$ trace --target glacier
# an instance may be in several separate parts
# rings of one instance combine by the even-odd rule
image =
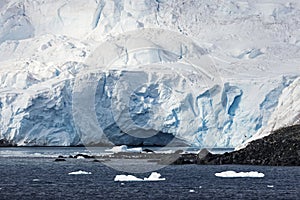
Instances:
[[[125,0],[90,0],[56,1],[2,0],[0,7],[0,138],[24,146],[58,146],[108,144],[121,145],[166,145],[170,143],[192,145],[202,147],[236,147],[263,136],[280,127],[300,123],[299,97],[300,93],[300,3],[295,0],[284,3],[276,0],[250,1],[215,1],[143,0],[139,1]],[[130,38],[128,33],[143,34],[145,30],[158,30],[149,39],[132,38],[124,43],[119,41]],[[92,71],[90,65],[100,65]]]

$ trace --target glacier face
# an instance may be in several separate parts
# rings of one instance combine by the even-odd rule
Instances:
[[[79,1],[54,1],[5,0],[0,3],[0,139],[4,138],[20,145],[67,145],[106,143],[140,145],[164,145],[172,140],[174,136],[192,145],[206,146],[234,147],[246,141],[254,135],[265,135],[275,128],[299,123],[299,88],[300,10],[299,1],[294,1],[284,4],[278,1],[164,1],[137,1],[127,0],[117,1],[99,0]],[[172,52],[161,49],[169,38],[154,38],[156,43],[151,50],[145,48],[134,52],[127,51],[134,43],[120,48],[116,35],[146,28],[156,28],[174,31],[170,38],[177,34],[195,41],[200,46],[189,45],[187,49],[183,49],[181,44],[172,46]],[[107,56],[104,60],[113,55],[117,58],[113,67],[101,67],[94,73],[89,73],[89,59],[98,51],[98,47],[104,40],[117,42],[116,48],[102,50]],[[213,78],[218,80],[208,82],[203,80],[200,62],[196,66],[184,61],[189,52],[193,54],[208,55],[218,73]],[[84,71],[85,82],[81,83],[77,81]],[[125,56],[114,52],[126,51]],[[136,40],[138,44],[151,42]],[[140,132],[145,138],[136,137]]]

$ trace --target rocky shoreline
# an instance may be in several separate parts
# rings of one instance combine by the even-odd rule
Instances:
[[[199,153],[186,153],[180,150],[170,154],[156,153],[152,151],[144,151],[141,153],[120,152],[109,155],[97,156],[99,157],[91,156],[76,155],[72,158],[77,158],[80,156],[88,159],[91,158],[95,161],[100,161],[112,159],[145,159],[149,162],[156,162],[159,164],[170,164],[179,165],[188,164],[211,165],[236,164],[251,165],[281,166],[300,166],[300,125],[296,125],[294,126],[287,127],[274,131],[272,134],[260,139],[250,142],[246,148],[240,150],[222,154],[213,154],[206,149],[202,149]]]
[[[17,145],[13,142],[9,141],[5,139],[0,139],[0,147],[16,147]]]
[[[257,165],[280,166],[300,166],[300,125],[296,125],[288,127],[282,128],[275,131],[271,134],[263,138],[250,142],[247,147],[240,150],[220,155],[208,153],[198,156],[197,160],[197,164],[238,164]]]
[[[199,153],[190,153],[179,150],[173,153],[159,153],[154,151],[149,148],[144,149],[140,152],[120,152],[98,156],[81,154],[75,155],[71,155],[68,157],[59,156],[55,161],[65,161],[68,159],[80,159],[78,158],[90,159],[96,162],[105,162],[114,159],[143,159],[149,162],[155,162],[159,164],[170,164],[179,165],[188,164],[211,165],[236,164],[253,165],[278,166],[300,166],[300,125],[295,125],[276,130],[271,134],[260,139],[250,142],[245,148],[235,151],[222,154],[213,154],[206,149],[202,149]],[[15,147],[16,145],[10,141],[1,139],[0,142],[0,147]]]

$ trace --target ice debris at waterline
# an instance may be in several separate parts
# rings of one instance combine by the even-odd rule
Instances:
[[[235,178],[240,177],[238,178],[246,177],[261,178],[265,176],[263,175],[265,174],[261,173],[255,171],[245,172],[226,171],[218,173],[215,173],[215,176],[219,177],[228,178]]]
[[[128,148],[126,145],[122,145],[120,146],[116,146],[110,149],[104,150],[108,152],[118,153],[122,153],[126,152],[133,153],[141,153],[143,151],[141,147],[132,148]]]
[[[80,170],[78,171],[68,173],[68,175],[90,175],[93,173],[89,172],[88,172]]]
[[[160,178],[161,176],[161,174],[156,172],[152,172],[148,178],[146,176],[144,179],[138,178],[132,175],[116,175],[115,179],[113,180],[117,182],[118,181],[163,181],[167,180],[164,178]]]

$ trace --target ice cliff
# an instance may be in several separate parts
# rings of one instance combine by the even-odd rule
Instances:
[[[106,143],[134,145],[164,145],[176,138],[189,144],[200,146],[234,147],[248,140],[253,136],[258,137],[282,126],[300,123],[299,97],[300,53],[300,3],[295,0],[283,3],[279,1],[241,1],[143,0],[139,1],[127,0],[63,0],[59,1],[25,0],[2,0],[0,4],[0,138],[15,142],[19,145],[68,145]],[[118,35],[149,28],[174,32],[169,37],[157,34],[154,43],[138,40],[128,46],[144,43],[153,48],[134,51],[127,51],[131,47],[118,45]],[[103,64],[112,54],[117,56],[114,64],[109,67],[101,66],[98,70],[90,72],[89,61],[97,51],[103,51]],[[203,78],[211,69],[196,64],[185,62],[188,55],[196,55],[208,57],[217,73],[208,79]],[[195,41],[196,45],[174,45],[171,52],[160,48],[177,35]],[[98,49],[104,41],[113,41],[114,49]],[[85,78],[83,82],[78,81],[81,76]],[[144,137],[138,137],[140,132]]]

